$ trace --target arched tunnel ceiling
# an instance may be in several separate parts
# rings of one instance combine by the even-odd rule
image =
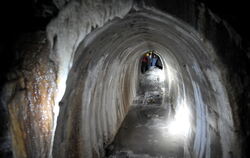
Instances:
[[[221,157],[229,157],[229,153],[237,155],[239,150],[235,148],[236,141],[233,130],[234,126],[226,91],[223,85],[220,81],[220,67],[213,62],[218,58],[211,48],[208,50],[208,45],[203,43],[202,38],[188,25],[168,15],[155,11],[142,9],[132,13],[121,19],[112,20],[101,28],[90,33],[78,47],[67,82],[66,93],[62,101],[63,105],[60,112],[57,129],[55,135],[54,156],[59,157],[77,156],[90,157],[94,156],[92,152],[102,157],[102,152],[97,151],[104,148],[103,144],[109,143],[109,138],[114,137],[114,133],[117,129],[127,112],[136,94],[136,90],[138,82],[138,74],[139,60],[142,54],[148,50],[156,50],[159,54],[166,68],[165,73],[172,76],[166,81],[165,88],[169,90],[167,97],[172,96],[174,99],[174,109],[178,110],[186,106],[191,111],[189,120],[192,125],[186,144],[194,148],[186,147],[185,156],[199,157],[203,155],[207,157],[218,155]],[[79,144],[72,140],[86,140]],[[213,143],[222,145],[213,148]],[[69,122],[75,126],[69,128]],[[166,102],[163,106],[169,106]],[[65,149],[63,153],[61,149]],[[80,130],[73,130],[76,128]],[[207,138],[200,138],[204,136]]]
[[[192,26],[173,16],[146,5],[137,5],[131,1],[109,1],[98,6],[99,2],[80,3],[73,1],[63,8],[56,18],[51,21],[47,28],[48,46],[45,40],[40,43],[41,47],[45,45],[46,49],[39,49],[40,53],[33,58],[25,58],[31,63],[38,61],[33,75],[29,73],[34,78],[34,82],[26,78],[23,83],[22,74],[19,80],[6,86],[9,90],[4,97],[9,103],[11,117],[17,120],[10,120],[13,143],[12,145],[14,157],[33,157],[37,156],[46,157],[104,157],[104,149],[114,137],[137,94],[138,83],[140,82],[139,59],[147,50],[156,50],[162,60],[166,79],[163,86],[166,90],[165,101],[161,106],[168,106],[168,96],[173,98],[174,109],[177,113],[183,109],[188,109],[189,115],[185,123],[190,123],[190,127],[185,136],[184,155],[192,157],[240,157],[240,151],[236,133],[238,129],[233,120],[233,105],[229,101],[227,83],[223,76],[227,70],[220,57],[214,41],[209,41],[205,33],[194,31],[210,24],[204,23],[198,18],[198,26]],[[39,111],[34,115],[27,116],[32,124],[26,124],[27,118],[22,118],[22,113],[39,110],[41,104],[46,111]],[[28,137],[20,136],[23,126],[28,129],[22,133]],[[59,8],[65,3],[57,2]],[[21,87],[22,92],[16,91],[17,87]],[[31,87],[37,82],[37,89]],[[36,128],[37,123],[43,127]],[[237,41],[237,37],[229,36]],[[23,64],[23,68],[31,66]],[[43,97],[42,92],[48,92]],[[34,93],[34,98],[28,98]],[[23,84],[30,87],[23,88]],[[229,34],[231,30],[226,28]],[[28,68],[25,73],[30,72]],[[176,114],[172,110],[172,115]],[[44,127],[45,123],[47,134]],[[22,105],[18,106],[21,101]]]

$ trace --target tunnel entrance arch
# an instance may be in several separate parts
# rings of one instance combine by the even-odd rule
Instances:
[[[185,148],[185,155],[189,155],[189,152],[194,155],[204,155],[205,151],[200,149],[208,148],[211,144],[210,141],[217,140],[217,136],[210,134],[211,128],[204,129],[203,127],[211,125],[207,121],[206,116],[210,116],[211,120],[218,124],[224,123],[224,117],[221,112],[228,107],[226,98],[219,82],[219,74],[216,68],[209,59],[213,53],[209,52],[196,34],[197,33],[190,34],[193,30],[180,21],[170,17],[156,14],[155,16],[161,18],[153,18],[153,12],[139,12],[129,16],[111,25],[93,41],[87,42],[88,46],[82,44],[82,51],[87,59],[92,61],[87,66],[80,54],[78,60],[74,63],[69,75],[68,85],[73,85],[79,88],[79,83],[84,87],[77,92],[77,95],[71,95],[73,88],[67,87],[63,102],[66,104],[64,111],[68,112],[67,107],[74,107],[77,111],[84,112],[79,115],[69,113],[69,116],[80,116],[79,121],[76,121],[75,129],[80,127],[80,130],[73,131],[69,134],[77,141],[83,135],[93,139],[82,141],[83,145],[78,144],[79,152],[88,156],[92,154],[84,151],[91,151],[97,147],[92,144],[96,144],[100,140],[105,143],[109,143],[108,138],[112,138],[114,133],[118,128],[133,100],[136,80],[141,65],[139,61],[142,50],[151,43],[154,49],[160,45],[162,46],[160,54],[164,60],[163,66],[172,74],[171,85],[173,85],[176,92],[176,96],[175,124],[171,125],[174,129],[179,130],[179,126],[185,121],[189,122],[189,115],[187,115],[187,119],[183,119],[183,113],[188,109],[192,115],[193,130],[191,137],[187,140]],[[211,147],[211,154],[218,154],[214,150],[223,150],[226,154],[229,149],[227,149],[226,138],[223,131],[228,130],[229,125],[233,127],[231,120],[227,120],[228,124],[220,129],[216,128],[216,132],[220,134],[223,145],[217,148]],[[62,126],[56,133],[56,137],[54,155],[60,155],[63,144],[60,143],[61,135],[69,135]],[[206,82],[211,82],[214,86],[218,87],[222,94],[219,96],[214,95],[212,87]],[[222,116],[218,121],[208,111],[212,108]],[[65,122],[64,113],[60,112],[62,114],[58,121]],[[66,150],[71,151],[71,144],[70,139],[66,138],[69,142]],[[123,35],[116,39],[112,36],[120,33]],[[211,69],[202,70],[206,65],[211,65]],[[102,132],[111,133],[105,136],[106,140],[103,140],[104,136]],[[104,128],[96,129],[101,124],[105,124]],[[120,26],[130,26],[130,22],[135,29]],[[105,111],[112,111],[111,115],[106,115]],[[71,122],[71,119],[78,120],[73,118],[67,118],[66,122]],[[172,60],[171,55],[176,56],[177,60]],[[81,78],[77,77],[73,78],[76,74],[83,77]],[[209,135],[206,139],[201,135]],[[187,145],[194,146],[190,150]],[[229,144],[234,143],[230,139]],[[171,51],[161,51],[167,49]],[[209,99],[204,100],[204,96]],[[224,100],[220,103],[218,100]],[[230,132],[226,135],[232,135]],[[213,142],[219,144],[219,141]],[[75,101],[73,105],[71,101]],[[210,152],[210,147],[207,151]],[[145,25],[147,31],[145,32]]]
[[[140,60],[140,66],[142,75],[143,74],[151,68],[154,68],[163,69],[163,67],[162,62],[160,57],[156,52],[155,50],[150,50],[152,51],[148,51],[143,54]]]

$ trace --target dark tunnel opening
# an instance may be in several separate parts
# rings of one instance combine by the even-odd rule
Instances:
[[[205,157],[237,157],[247,158],[249,154],[249,104],[250,100],[249,96],[249,34],[248,25],[244,17],[246,9],[243,2],[233,3],[224,1],[186,0],[152,1],[146,0],[88,1],[54,0],[50,1],[30,0],[26,2],[13,2],[13,5],[8,2],[1,6],[1,15],[5,22],[1,30],[0,51],[0,117],[0,157],[10,158],[41,157],[84,157],[88,158],[107,157],[192,157],[196,158]],[[226,10],[221,10],[222,5]]]
[[[152,67],[153,69],[153,67],[161,69],[163,69],[162,63],[160,58],[156,53],[155,55],[154,51],[148,51],[148,52],[144,54],[141,58],[141,62],[140,65],[141,69],[141,73],[145,73],[147,71]]]

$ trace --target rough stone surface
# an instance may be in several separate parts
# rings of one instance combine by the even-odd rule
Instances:
[[[8,77],[8,81],[4,89],[4,95],[3,99],[6,104],[7,102],[10,122],[10,129],[12,144],[13,156],[22,158],[29,157],[49,157],[51,144],[52,144],[52,138],[54,123],[54,115],[53,113],[54,99],[56,87],[55,80],[56,80],[55,71],[53,64],[45,54],[49,54],[49,49],[45,34],[41,32],[34,35],[27,34],[25,39],[20,39],[16,46],[21,55],[20,59],[21,63],[15,69]]]
[[[187,119],[191,127],[187,134],[188,138],[184,141],[183,150],[184,157],[221,157],[225,158],[234,157],[247,157],[249,146],[249,95],[249,59],[242,45],[242,38],[232,29],[228,23],[218,17],[203,5],[193,0],[188,1],[178,0],[156,2],[152,1],[139,1],[138,5],[134,1],[119,0],[97,1],[80,1],[54,0],[56,7],[61,10],[57,17],[51,21],[47,28],[47,41],[44,34],[39,33],[31,37],[24,35],[21,43],[17,43],[17,47],[22,46],[15,55],[18,59],[16,66],[9,75],[2,96],[0,112],[7,117],[2,121],[9,124],[1,134],[0,151],[7,150],[6,155],[10,152],[10,134],[12,141],[12,148],[14,157],[51,157],[53,143],[53,157],[101,157],[105,155],[104,149],[113,139],[135,98],[140,86],[139,60],[145,51],[155,49],[163,62],[165,80],[162,85],[164,93],[161,97],[161,105],[165,108],[171,106],[168,110],[169,114],[172,118],[178,118],[180,110],[186,109],[190,112]],[[50,8],[46,9],[38,16],[51,17]],[[242,155],[240,149],[242,145]]]

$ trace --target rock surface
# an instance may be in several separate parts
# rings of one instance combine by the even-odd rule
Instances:
[[[244,77],[247,76],[248,59],[241,49],[241,39],[235,31],[224,21],[213,14],[203,5],[198,5],[193,1],[185,1],[181,8],[177,7],[181,1],[166,1],[159,8],[160,2],[154,7],[154,3],[120,0],[94,1],[74,1],[61,0],[53,2],[60,11],[47,27],[47,32],[35,34],[35,38],[23,35],[22,42],[17,44],[20,48],[15,55],[18,59],[16,65],[8,76],[8,80],[2,94],[1,111],[5,116],[8,110],[10,128],[3,126],[5,130],[3,136],[4,143],[0,142],[0,150],[10,150],[10,140],[9,135],[11,135],[13,155],[18,158],[27,157],[53,157],[74,157],[105,157],[105,148],[111,143],[119,129],[127,113],[129,118],[137,119],[138,114],[134,111],[128,112],[134,102],[150,104],[155,103],[162,106],[158,109],[167,112],[167,116],[190,127],[187,134],[187,138],[182,145],[177,143],[176,151],[181,151],[179,157],[221,157],[225,158],[242,156],[239,149],[243,138],[248,138],[243,144],[245,152],[249,148],[246,143],[249,138],[248,114],[249,109],[247,102],[249,98],[247,91],[250,82]],[[163,80],[158,88],[154,89],[149,86],[143,86],[139,69],[140,59],[147,50],[156,50],[162,61],[163,67],[161,76]],[[145,113],[146,116],[156,109],[151,109]],[[163,142],[155,145],[165,146]],[[156,101],[150,97],[158,97]],[[243,69],[238,71],[238,65]],[[152,116],[153,121],[157,115]],[[140,134],[140,139],[145,138]],[[129,130],[133,131],[133,126]]]

